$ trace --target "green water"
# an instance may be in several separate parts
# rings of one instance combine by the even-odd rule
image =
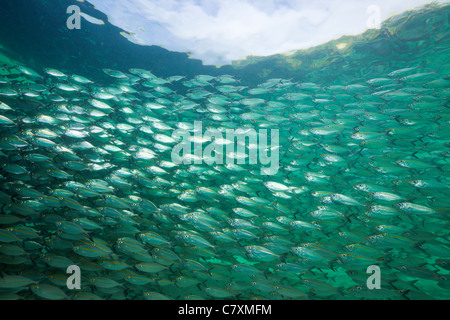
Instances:
[[[8,36],[3,38],[0,75],[0,204],[0,299],[328,299],[448,299],[450,284],[449,205],[449,73],[448,20],[449,6],[430,6],[389,19],[380,30],[370,30],[356,37],[346,37],[291,55],[249,59],[221,69],[189,68],[190,61],[179,60],[179,69],[169,63],[158,73],[138,59],[124,62],[109,52],[91,52],[91,58],[78,65],[73,58],[61,55],[50,64],[44,53],[25,49],[27,44],[13,45]],[[211,141],[203,140],[196,163],[178,163],[171,152],[182,142],[197,140],[208,130],[226,139],[226,129],[251,135],[232,154],[243,162],[211,163],[211,156],[222,160],[227,149],[217,145],[215,153],[208,153]],[[80,266],[82,290],[69,290],[66,285],[68,265]],[[367,289],[368,266],[379,266],[381,289]],[[62,50],[61,42],[48,40],[55,50]],[[262,145],[262,130],[268,131],[267,145]],[[255,150],[257,163],[251,163],[249,157]],[[264,154],[271,162],[262,163]]]

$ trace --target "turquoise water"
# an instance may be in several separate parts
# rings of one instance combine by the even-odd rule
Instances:
[[[63,28],[41,36],[49,52],[23,39],[24,33],[32,34],[33,24],[39,20],[45,29],[45,13],[14,31],[2,28],[0,43],[2,47],[0,78],[0,203],[0,299],[285,299],[449,299],[449,236],[449,87],[448,20],[449,6],[430,6],[386,20],[380,30],[370,30],[359,36],[342,38],[292,55],[251,58],[222,68],[208,67],[183,55],[152,47],[143,48],[120,41],[130,56],[117,54],[118,31],[109,25],[107,30],[94,28],[74,36]],[[73,265],[80,267],[81,290],[69,290],[67,268]],[[381,289],[368,290],[368,266],[378,266]],[[211,142],[203,135],[208,131],[224,139],[211,153]],[[180,163],[172,151],[194,146],[182,159],[196,162]],[[228,139],[227,130],[246,135],[248,141]],[[6,4],[4,12],[11,17],[14,7]],[[232,163],[225,162],[225,153],[237,160]],[[228,151],[223,145],[242,146]],[[264,146],[263,131],[269,136]],[[225,163],[210,162],[215,157]],[[53,7],[67,5],[63,0]],[[85,45],[76,51],[76,43]]]

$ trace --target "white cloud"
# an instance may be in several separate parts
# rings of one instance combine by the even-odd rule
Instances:
[[[373,4],[380,8],[381,21],[391,16],[424,4],[424,0],[215,0],[88,0],[100,10],[107,14],[111,23],[133,34],[129,40],[140,44],[157,45],[173,51],[190,52],[192,58],[201,59],[204,64],[223,65],[250,55],[263,56],[311,47],[345,35],[355,35],[365,31],[370,17],[366,9]]]

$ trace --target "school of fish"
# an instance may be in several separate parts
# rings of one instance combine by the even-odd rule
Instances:
[[[450,286],[450,220],[449,149],[450,143],[449,76],[420,65],[399,69],[372,79],[338,85],[296,82],[289,79],[270,79],[254,87],[247,87],[232,75],[161,78],[144,69],[117,70],[103,69],[111,81],[103,85],[85,77],[50,68],[40,71],[20,65],[4,67],[0,82],[0,280],[0,299],[199,299],[439,299]],[[201,121],[204,129],[211,128],[224,132],[228,129],[279,129],[279,146],[271,148],[270,152],[279,152],[279,168],[275,175],[266,175],[260,170],[264,164],[201,164],[174,163],[170,153],[180,140],[173,134],[178,128],[193,134],[195,121]],[[69,290],[67,267],[77,265],[81,274],[81,290]],[[381,289],[369,290],[367,267],[377,265],[381,272]],[[246,158],[250,150],[259,146],[246,144],[246,154],[232,153],[235,158]],[[233,143],[224,139],[221,144]]]

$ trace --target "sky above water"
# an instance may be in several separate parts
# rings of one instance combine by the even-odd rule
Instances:
[[[205,65],[225,65],[250,55],[265,56],[280,53],[288,53],[294,50],[309,48],[346,35],[357,35],[371,28],[379,28],[380,22],[392,16],[428,3],[422,0],[87,0],[99,10],[107,15],[110,23],[121,28],[132,35],[125,35],[130,41],[142,45],[157,45],[172,51],[189,52],[191,58],[202,60]],[[450,2],[441,0],[435,2],[444,3]]]

